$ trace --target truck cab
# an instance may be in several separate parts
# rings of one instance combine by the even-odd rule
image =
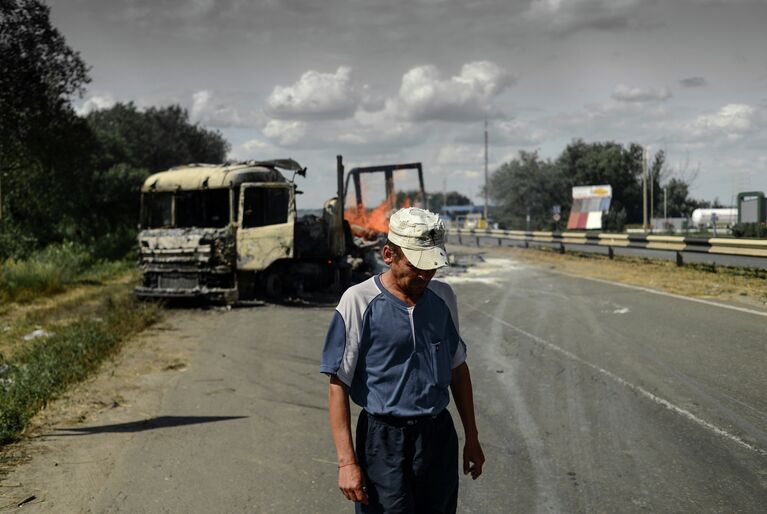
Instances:
[[[343,253],[343,244],[338,242],[341,214],[332,201],[326,203],[323,219],[296,220],[295,184],[284,177],[280,170],[305,173],[297,162],[289,160],[253,161],[222,165],[194,164],[178,167],[151,175],[142,185],[140,230],[138,238],[140,264],[144,278],[134,293],[140,297],[168,298],[201,297],[228,303],[253,297],[259,287],[276,296],[289,285],[302,285],[305,280],[311,281],[330,264],[335,266]],[[296,245],[296,235],[303,241]],[[302,277],[301,267],[308,276]]]

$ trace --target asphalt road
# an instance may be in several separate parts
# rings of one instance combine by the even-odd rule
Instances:
[[[480,434],[488,461],[483,476],[477,481],[461,478],[460,513],[764,512],[767,501],[767,397],[766,316],[558,274],[511,261],[500,251],[482,264],[448,277],[459,296],[462,334],[468,343]],[[41,438],[48,449],[34,456],[34,473],[23,466],[6,480],[34,489],[39,500],[22,507],[29,512],[284,512],[329,513],[352,511],[336,487],[335,453],[327,426],[325,377],[318,373],[318,361],[332,306],[294,307],[275,305],[243,309],[173,313],[162,336],[178,345],[186,367],[171,380],[138,380],[135,387],[153,391],[157,402],[94,417],[82,424],[60,427]],[[107,459],[89,473],[82,472],[96,453]],[[72,468],[60,469],[61,452],[56,445],[64,445]]]

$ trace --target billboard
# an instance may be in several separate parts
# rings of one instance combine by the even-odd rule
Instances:
[[[573,201],[567,225],[567,229],[602,229],[602,214],[609,210],[612,194],[611,186],[607,185],[600,185],[598,186],[580,186],[572,188],[572,193]]]

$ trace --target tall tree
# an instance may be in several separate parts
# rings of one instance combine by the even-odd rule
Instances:
[[[668,217],[689,217],[696,208],[705,206],[709,202],[701,202],[690,197],[689,192],[689,184],[683,180],[675,177],[670,179],[665,186],[665,198]],[[656,212],[662,213],[663,203],[659,203],[660,210],[656,207]],[[659,201],[663,202],[663,197],[661,196]]]
[[[70,99],[73,95],[82,93],[84,86],[89,80],[86,66],[77,52],[68,47],[63,36],[50,24],[49,7],[38,0],[0,0],[0,139],[5,151],[40,142],[35,140],[42,126],[71,112]]]
[[[143,168],[153,173],[178,165],[196,162],[218,163],[224,161],[230,146],[219,132],[209,130],[190,122],[188,112],[179,106],[174,105],[158,108],[154,107],[141,111],[131,102],[117,104],[111,108],[92,112],[86,118],[97,139],[99,147],[94,167],[99,170],[106,170],[118,164],[126,164],[135,168]]]
[[[82,93],[89,80],[87,67],[78,54],[67,45],[63,36],[50,23],[49,8],[39,0],[0,0],[0,258],[21,253],[57,240],[72,239],[97,243],[110,238],[131,241],[138,217],[139,187],[147,173],[190,162],[222,162],[230,146],[219,133],[211,131],[190,122],[187,111],[178,106],[137,110],[133,104],[119,104],[112,109],[91,113],[86,120],[76,115],[71,104],[72,97]]]
[[[552,208],[557,205],[569,211],[571,200],[567,181],[559,164],[540,158],[537,152],[520,151],[518,157],[503,165],[493,173],[489,185],[490,196],[497,206],[496,213],[499,221],[509,226],[517,228],[527,228],[527,216],[530,216],[530,229],[549,229],[552,225]]]
[[[89,147],[91,143],[86,125],[74,114],[70,101],[73,96],[81,93],[89,80],[86,66],[78,54],[67,45],[65,39],[50,23],[48,6],[37,0],[0,0],[0,164],[1,212],[0,237],[5,243],[0,253],[11,253],[18,234],[26,234],[27,238],[43,243],[60,237],[68,220],[77,216],[77,201],[87,183]]]

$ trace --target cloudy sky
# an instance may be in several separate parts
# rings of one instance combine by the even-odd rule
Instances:
[[[179,103],[188,109],[194,122],[219,130],[232,144],[231,159],[267,159],[291,156],[309,168],[299,207],[317,207],[334,194],[335,155],[342,154],[348,167],[397,162],[423,161],[427,190],[458,189],[482,204],[479,193],[484,181],[483,125],[489,119],[490,172],[522,151],[538,150],[543,157],[556,157],[573,138],[649,145],[651,151],[665,149],[672,172],[694,180],[693,196],[730,202],[736,191],[767,189],[767,0],[108,0],[50,0],[53,22],[91,67],[92,84],[76,107],[83,112],[130,100],[143,107]],[[370,200],[374,200],[379,188],[371,184]],[[402,178],[397,184],[407,188],[410,179]]]

